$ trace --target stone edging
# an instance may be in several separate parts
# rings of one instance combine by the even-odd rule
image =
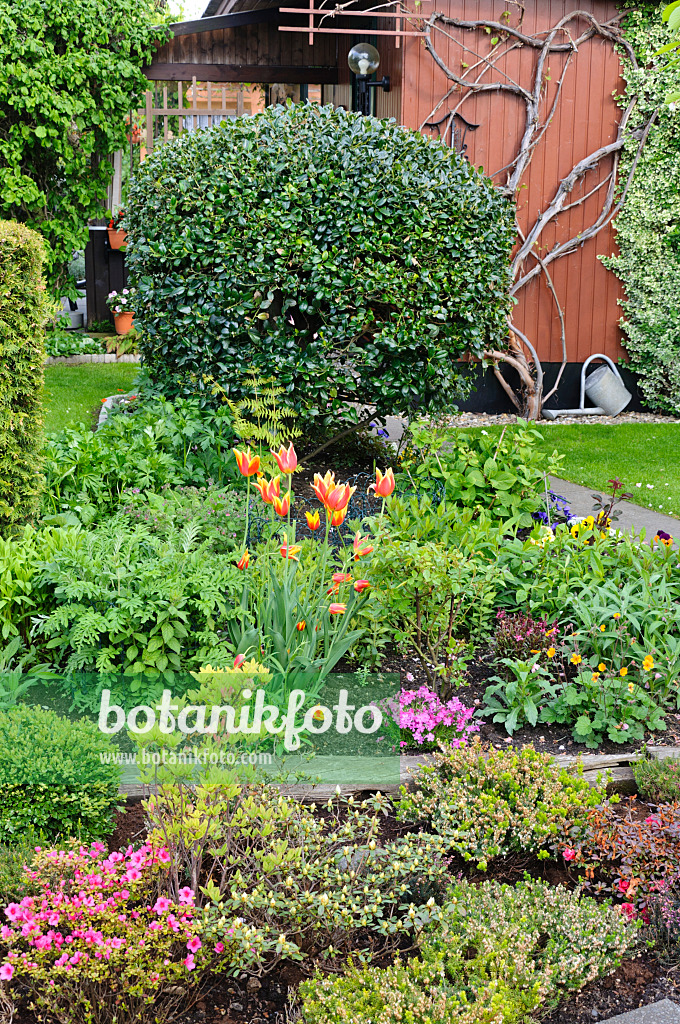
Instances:
[[[51,364],[74,365],[89,363],[138,363],[142,360],[140,354],[125,354],[117,357],[114,353],[103,353],[101,354],[83,354],[68,356],[46,357],[44,361],[45,365]]]

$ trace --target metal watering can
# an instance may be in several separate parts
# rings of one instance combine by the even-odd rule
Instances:
[[[607,355],[595,354],[587,358],[583,364],[581,374],[580,405],[578,409],[555,410],[542,410],[543,417],[552,420],[562,416],[597,415],[618,416],[627,406],[633,397],[624,385],[617,367]],[[602,360],[609,365],[599,367],[586,378],[586,369],[593,360]],[[593,408],[585,408],[585,395],[595,404]]]

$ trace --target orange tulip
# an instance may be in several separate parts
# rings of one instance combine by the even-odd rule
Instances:
[[[367,588],[370,587],[369,581],[365,579],[361,579],[356,581],[354,585],[354,590],[358,593],[360,593]]]
[[[357,531],[353,541],[354,557],[355,561],[361,557],[370,553],[374,550],[373,546],[361,547],[368,539],[368,537],[360,537],[360,531]]]
[[[271,452],[275,459],[281,472],[288,475],[294,473],[298,462],[292,441],[286,451],[282,445],[278,453]]]
[[[237,567],[241,570],[248,568],[250,557],[248,548],[246,548],[241,558],[237,563]]]
[[[328,471],[323,478],[317,473],[314,477],[312,488],[320,502],[324,505],[328,490],[335,484],[334,475],[332,472]]]
[[[337,614],[343,614],[346,610],[346,604],[336,603],[331,603],[328,610],[330,615]]]
[[[333,582],[335,583],[350,582],[352,579],[352,575],[349,573],[334,573],[332,577]]]
[[[296,629],[299,631],[303,631],[306,627],[306,620],[302,620],[296,623]]]
[[[333,512],[331,516],[331,525],[335,527],[341,526],[346,517],[348,510],[348,505],[343,508]]]
[[[286,517],[290,508],[291,497],[291,493],[289,490],[282,498],[278,496],[273,496],[273,507],[276,514],[282,517]]]
[[[299,561],[296,556],[302,548],[298,545],[291,545],[290,547],[286,541],[279,549],[282,557],[296,561]]]
[[[238,654],[234,660],[233,665],[234,668],[239,668],[245,661],[245,654]]]
[[[252,476],[258,473],[260,468],[260,456],[252,454],[250,447],[248,447],[247,451],[243,452],[235,448],[232,449],[235,455],[239,470],[243,476],[248,477]]]
[[[259,492],[263,501],[267,504],[272,504],[275,497],[279,497],[280,493],[280,478],[278,475],[269,482],[263,477],[254,483],[254,486]]]
[[[327,510],[331,512],[338,512],[346,508],[351,498],[352,494],[356,491],[356,487],[351,487],[347,484],[335,485],[327,492],[326,499],[324,503]]]
[[[392,469],[388,468],[384,476],[380,470],[376,468],[376,483],[369,486],[368,490],[374,489],[377,496],[384,498],[390,497],[395,488],[395,484],[394,475]]]
[[[320,511],[316,510],[312,513],[306,510],[305,514],[308,526],[311,531],[315,531],[320,528],[320,517],[319,512]]]

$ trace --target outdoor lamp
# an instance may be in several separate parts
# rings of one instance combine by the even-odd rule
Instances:
[[[385,92],[390,92],[390,81],[389,76],[384,76],[380,81],[369,81],[369,77],[379,68],[380,58],[378,50],[369,43],[362,42],[353,46],[348,55],[348,64],[351,71],[357,76],[357,101],[358,111],[367,116],[370,112],[370,89],[381,87]]]

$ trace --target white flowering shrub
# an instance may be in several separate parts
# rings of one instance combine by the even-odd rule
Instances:
[[[463,882],[452,889],[438,922],[427,929],[421,949],[422,960],[413,960],[382,970],[353,968],[342,978],[317,977],[301,986],[303,1024],[390,1024],[397,1021],[412,1024],[519,1024],[537,1009],[548,1010],[569,993],[579,990],[590,981],[612,972],[635,945],[638,927],[610,906],[539,880],[526,880],[515,887],[487,881],[479,887]]]
[[[467,861],[473,860],[485,871],[490,858],[518,852],[538,853],[539,858],[547,858],[546,843],[583,816],[586,809],[602,802],[604,793],[576,774],[560,768],[549,755],[540,753],[528,745],[521,749],[499,750],[483,745],[476,736],[469,745],[459,748],[441,746],[441,751],[433,755],[428,764],[419,766],[413,777],[413,785],[398,804],[398,817],[403,820],[421,821],[445,840],[449,849],[458,853]]]

